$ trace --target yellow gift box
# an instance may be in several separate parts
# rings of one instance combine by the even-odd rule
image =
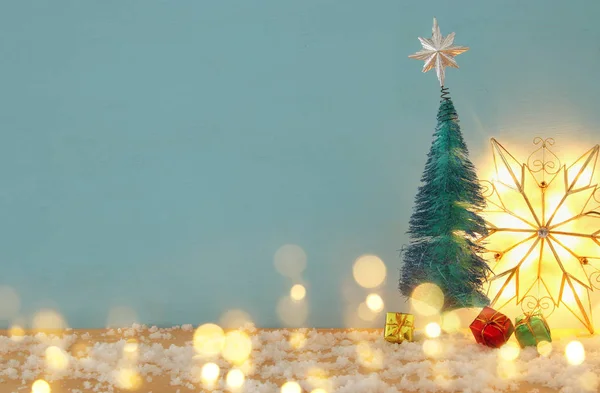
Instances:
[[[386,315],[386,322],[384,334],[384,339],[389,342],[394,343],[400,343],[404,341],[413,341],[414,323],[414,316],[411,314],[388,312]]]

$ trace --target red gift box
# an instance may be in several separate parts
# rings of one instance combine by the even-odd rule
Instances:
[[[513,333],[514,329],[512,322],[508,317],[489,307],[484,307],[478,317],[474,320],[470,326],[470,328],[477,342],[492,348],[498,348],[505,344]]]

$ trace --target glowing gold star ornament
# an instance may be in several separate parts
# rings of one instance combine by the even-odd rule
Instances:
[[[517,305],[527,303],[526,298],[531,297],[539,300],[535,304],[540,305],[540,299],[546,299],[557,309],[564,306],[593,334],[593,328],[590,292],[600,287],[600,190],[593,179],[600,149],[597,144],[569,166],[561,165],[560,159],[548,148],[554,144],[554,140],[537,138],[533,141],[538,147],[525,163],[520,163],[495,139],[491,139],[496,176],[493,181],[484,183],[488,207],[482,215],[488,223],[490,234],[479,240],[490,253],[493,273],[489,278],[488,295],[495,309],[499,309],[516,300]]]
[[[445,74],[445,67],[460,68],[454,58],[454,57],[467,51],[470,48],[461,46],[453,46],[455,33],[451,33],[445,37],[442,36],[436,19],[434,17],[433,22],[432,35],[431,39],[419,37],[418,38],[422,45],[423,49],[408,57],[410,58],[425,61],[423,68],[423,72],[427,72],[435,67],[438,79],[442,87],[444,86]]]

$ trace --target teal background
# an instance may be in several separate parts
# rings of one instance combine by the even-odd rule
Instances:
[[[400,261],[397,251],[405,242],[409,216],[436,122],[440,91],[434,73],[420,74],[422,63],[406,57],[421,48],[416,36],[431,37],[432,16],[437,16],[443,36],[456,31],[455,43],[472,49],[456,58],[462,69],[448,69],[447,80],[473,160],[480,168],[491,161],[490,137],[525,147],[536,136],[554,136],[559,145],[597,143],[600,138],[599,89],[600,37],[598,1],[369,1],[348,0],[140,1],[17,1],[0,3],[0,285],[13,287],[20,296],[20,318],[28,318],[41,307],[56,307],[73,327],[104,327],[110,308],[123,305],[135,310],[141,323],[167,325],[216,321],[225,310],[241,307],[261,326],[280,326],[275,306],[291,285],[273,268],[273,254],[285,243],[299,244],[307,253],[308,326],[329,327],[344,326],[345,283],[350,280],[353,261],[364,252],[379,255],[389,268],[386,284],[381,290],[388,312],[406,307],[396,290]],[[351,286],[357,298],[368,292]]]

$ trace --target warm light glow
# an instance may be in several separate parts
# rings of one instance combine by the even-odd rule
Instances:
[[[300,386],[297,382],[291,381],[287,381],[289,382],[284,383],[281,388],[281,393],[300,393],[303,391],[302,390]]]
[[[589,273],[600,268],[600,259],[591,257],[600,255],[599,234],[595,233],[600,227],[600,214],[588,214],[591,210],[600,213],[600,205],[593,196],[598,190],[593,174],[600,149],[598,145],[591,149],[573,163],[561,163],[559,158],[549,149],[555,141],[536,138],[534,153],[526,160],[517,159],[495,140],[491,140],[497,181],[484,184],[488,208],[481,214],[488,223],[490,234],[478,240],[490,251],[488,255],[493,272],[489,277],[488,293],[493,308],[500,310],[510,302],[521,307],[537,306],[536,301],[525,301],[526,298],[550,300],[545,304],[556,305],[560,310],[552,316],[563,321],[566,312],[574,313],[574,322],[580,321],[592,334],[593,326],[590,297],[591,289]],[[546,315],[553,310],[547,309]],[[522,309],[528,312],[533,309]]]
[[[25,335],[25,331],[22,327],[17,325],[13,325],[9,330],[9,334],[12,340],[16,342],[19,342],[23,340]]]
[[[425,328],[425,333],[428,337],[432,338],[436,338],[440,336],[441,332],[441,328],[439,324],[433,322],[428,324],[427,324]]]
[[[46,381],[42,380],[36,380],[32,385],[31,393],[50,393],[51,389],[49,385]]]
[[[545,341],[540,341],[537,345],[537,350],[539,354],[545,357],[547,357],[552,353],[553,347],[551,342]]]
[[[585,350],[581,342],[577,341],[572,341],[565,347],[565,355],[568,362],[572,365],[577,365],[582,364],[585,360]]]
[[[308,302],[301,302],[293,300],[290,296],[285,296],[279,299],[277,306],[277,314],[285,326],[290,327],[299,327],[304,324],[308,316]]]
[[[55,346],[49,346],[45,351],[45,358],[46,364],[49,369],[53,371],[58,371],[63,370],[67,368],[69,364],[69,358],[66,352],[60,348]]]
[[[356,260],[353,266],[353,276],[358,285],[365,288],[374,288],[380,286],[384,281],[387,273],[385,264],[380,258],[374,255],[363,255]]]
[[[225,329],[238,329],[242,327],[247,324],[252,323],[251,318],[249,314],[242,310],[237,309],[233,309],[226,312],[221,316],[219,325]]]
[[[215,324],[207,323],[197,328],[193,337],[193,344],[194,348],[199,355],[208,356],[214,356],[220,354],[223,348],[224,342],[225,341],[224,332],[222,328]]]
[[[124,368],[117,371],[116,384],[119,388],[127,390],[136,390],[141,386],[142,382],[141,376],[139,375],[137,371],[131,368]]]
[[[226,334],[222,354],[223,358],[233,364],[239,365],[246,361],[249,357],[252,351],[252,344],[251,340],[247,334],[241,331],[231,331]]]
[[[311,393],[328,393],[327,391],[321,388],[317,388],[313,390],[312,389]]]
[[[436,285],[432,283],[423,283],[414,289],[410,299],[415,312],[424,316],[432,316],[439,313],[444,303],[444,295],[441,289]]]
[[[245,379],[244,373],[239,369],[232,369],[227,373],[226,378],[226,383],[229,388],[233,389],[237,389],[241,387],[244,383]]]
[[[435,358],[436,357],[440,357],[438,356],[442,355],[443,349],[441,344],[438,340],[428,339],[423,342],[423,351],[426,356]]]
[[[67,328],[67,324],[63,318],[59,313],[54,310],[50,309],[42,309],[34,315],[32,323],[32,328],[35,330],[62,330]]]
[[[220,369],[218,365],[214,363],[207,363],[202,366],[201,372],[201,378],[203,383],[210,385],[214,384],[218,378],[220,373]]]
[[[290,296],[293,300],[298,301],[300,301],[304,299],[306,295],[306,290],[304,286],[300,284],[297,284],[293,285],[290,291]]]
[[[514,379],[519,375],[516,363],[512,361],[499,361],[497,365],[497,373],[500,378],[505,379]]]
[[[367,297],[365,302],[369,309],[374,312],[377,313],[381,312],[384,308],[384,304],[383,300],[380,295],[379,295],[375,293],[370,293]]]
[[[292,332],[289,339],[289,343],[292,348],[297,349],[301,349],[306,343],[306,338],[305,334],[302,333],[297,331],[293,331],[295,332]]]
[[[383,367],[383,352],[379,349],[374,349],[366,342],[360,341],[356,346],[356,350],[358,357],[359,362],[365,367],[372,369],[379,369]]]
[[[134,339],[129,339],[125,344],[123,348],[123,353],[124,359],[128,361],[133,362],[137,361],[138,355],[138,351],[139,347],[138,342]]]
[[[512,361],[516,360],[519,356],[520,352],[520,348],[518,344],[512,341],[510,341],[501,347],[498,353],[501,358],[506,361]]]

